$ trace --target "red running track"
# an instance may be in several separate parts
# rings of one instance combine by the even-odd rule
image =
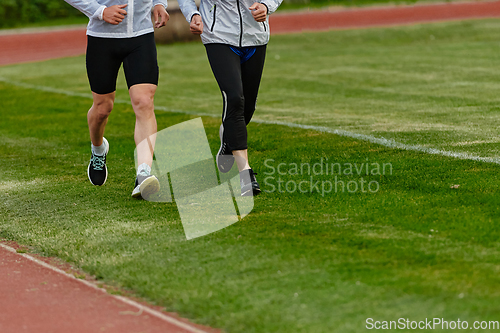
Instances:
[[[380,26],[398,25],[437,21],[500,17],[500,1],[485,2],[455,3],[408,6],[399,6],[356,9],[356,8],[337,11],[317,11],[293,13],[277,13],[270,16],[271,32],[275,34],[309,31],[316,31],[336,29],[361,28]],[[85,53],[86,45],[85,28],[68,30],[57,30],[33,33],[7,34],[0,35],[0,66],[9,64],[44,60],[54,58],[80,55]]]
[[[360,28],[380,26],[402,25],[438,21],[472,19],[477,18],[491,18],[500,17],[500,1],[487,2],[453,3],[440,4],[384,7],[360,9],[351,9],[331,12],[325,11],[318,11],[284,14],[277,13],[270,16],[271,33],[286,33],[308,31],[316,31],[337,29]]]
[[[0,333],[7,333],[68,333],[95,333],[99,332],[112,333],[187,333],[216,332],[212,329],[200,327],[132,301],[111,295],[87,281],[74,278],[70,275],[42,266],[41,261],[36,262],[29,260],[25,254],[18,254],[14,250],[0,246]]]
[[[87,40],[85,27],[76,29],[56,30],[40,32],[9,34],[0,35],[0,66],[10,64],[36,61],[80,55],[85,53]]]

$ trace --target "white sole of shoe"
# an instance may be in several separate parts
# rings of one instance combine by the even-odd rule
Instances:
[[[147,178],[146,178],[142,183],[135,187],[132,193],[132,197],[137,198],[141,197],[145,200],[148,200],[149,197],[158,192],[159,192],[160,188],[160,184],[158,179],[154,176],[151,177]]]

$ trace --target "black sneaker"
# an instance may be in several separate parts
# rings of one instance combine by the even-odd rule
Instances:
[[[153,175],[138,175],[135,182],[134,189],[132,193],[132,197],[137,198],[144,198],[142,199],[147,200],[154,194],[160,191],[160,185],[159,181],[157,177]]]
[[[108,173],[106,165],[106,156],[109,152],[109,144],[105,138],[103,138],[103,144],[106,144],[106,153],[102,156],[97,155],[92,152],[91,158],[88,167],[87,174],[88,172],[88,177],[91,183],[96,186],[101,186],[106,182]]]
[[[232,154],[232,152],[227,151],[227,145],[225,141],[224,143],[223,136],[224,129],[223,124],[221,124],[219,131],[219,133],[221,144],[220,148],[216,156],[216,163],[218,168],[220,172],[225,173],[229,172],[231,169],[234,163],[234,158]]]
[[[261,190],[259,184],[256,179],[255,175],[258,175],[251,169],[247,169],[249,170],[244,170],[240,172],[240,178],[241,196],[256,196],[260,194]]]

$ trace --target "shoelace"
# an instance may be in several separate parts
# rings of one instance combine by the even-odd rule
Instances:
[[[98,171],[102,171],[105,165],[105,156],[103,156],[93,155],[92,158],[93,169]]]

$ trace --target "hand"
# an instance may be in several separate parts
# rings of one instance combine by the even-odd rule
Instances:
[[[261,3],[256,2],[249,8],[252,12],[252,15],[255,21],[259,22],[263,22],[266,20],[267,16],[267,6]]]
[[[160,4],[159,4],[154,7],[153,11],[153,15],[155,22],[154,27],[157,28],[163,27],[169,19],[169,15],[164,6]]]
[[[192,16],[192,17],[190,25],[190,30],[192,34],[199,35],[203,33],[203,24],[201,16],[197,14],[196,14]]]
[[[125,17],[128,13],[123,9],[128,6],[126,4],[124,5],[116,5],[109,7],[105,8],[103,12],[103,20],[108,23],[115,25],[117,25],[122,22]]]

